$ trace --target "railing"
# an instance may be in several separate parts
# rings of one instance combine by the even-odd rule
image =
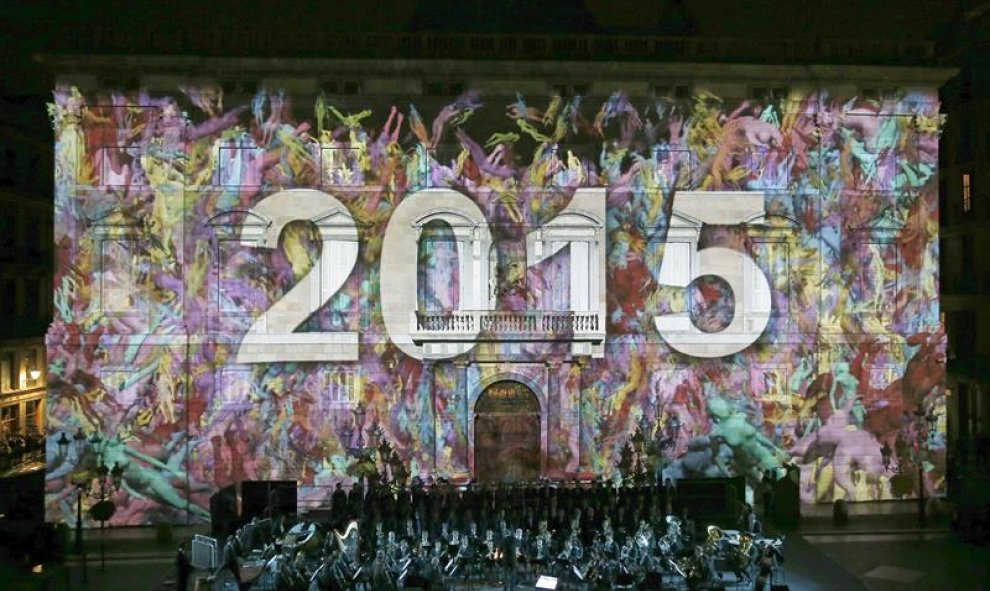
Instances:
[[[236,29],[190,27],[186,29],[92,27],[75,26],[48,29],[48,51],[91,54],[254,55],[260,56],[291,55],[313,57],[475,59],[663,60],[709,62],[719,61],[792,63],[931,64],[935,58],[934,43],[917,40],[815,40],[686,37],[669,37],[645,35],[572,35],[440,33],[381,33],[309,31],[304,44],[279,29]],[[39,31],[26,31],[37,37]]]
[[[414,314],[413,325],[414,341],[441,341],[481,332],[485,335],[507,340],[551,339],[600,341],[604,337],[599,313],[591,311],[574,312],[538,311],[442,311],[438,312],[418,312]]]

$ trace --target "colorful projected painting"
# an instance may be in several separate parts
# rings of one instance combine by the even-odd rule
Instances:
[[[58,90],[50,109],[56,132],[55,319],[48,335],[49,385],[48,518],[71,521],[74,512],[73,471],[94,459],[125,468],[112,524],[208,519],[209,496],[222,486],[244,479],[297,480],[304,507],[327,501],[336,482],[350,483],[367,468],[367,446],[387,440],[396,453],[376,461],[382,473],[458,480],[531,478],[622,477],[623,458],[637,430],[647,441],[649,476],[745,475],[752,481],[792,460],[801,467],[804,500],[892,498],[917,494],[916,468],[921,461],[929,495],[944,489],[944,343],[939,329],[937,191],[938,104],[934,92],[878,103],[821,91],[765,101],[729,101],[702,92],[687,100],[630,98],[618,92],[602,100],[517,95],[510,105],[469,91],[436,111],[399,104],[386,111],[345,110],[326,98],[292,103],[282,91],[260,91],[248,105],[231,105],[213,88],[185,88],[175,97],[107,92],[87,96],[68,88]],[[519,431],[519,463],[499,472],[477,454],[497,444],[505,426]],[[529,398],[517,421],[486,408],[485,394],[506,387]],[[100,434],[92,442],[57,446],[58,434]],[[941,418],[932,432],[912,414],[919,406]]]

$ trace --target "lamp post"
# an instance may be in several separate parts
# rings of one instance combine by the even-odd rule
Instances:
[[[72,437],[77,455],[76,464],[76,469],[70,478],[78,493],[77,500],[77,508],[76,525],[74,545],[77,554],[83,553],[82,530],[82,500],[83,488],[88,482],[85,478],[86,475],[81,472],[82,457],[86,447],[87,439],[80,426]]]
[[[109,497],[121,488],[124,469],[115,462],[112,468],[103,463],[101,445],[104,441],[102,435],[96,431],[88,438],[80,426],[70,440],[63,431],[56,442],[61,457],[67,457],[70,444],[74,447],[76,454],[75,468],[70,475],[70,482],[76,489],[77,494],[76,505],[76,528],[74,544],[75,552],[82,557],[83,571],[83,581],[87,582],[86,556],[83,545],[82,532],[82,502],[85,495],[97,501],[90,509],[92,516],[101,523],[101,533],[105,527],[105,522],[115,513],[115,507]],[[88,449],[97,450],[96,468],[91,467],[91,459],[87,454]],[[101,562],[105,569],[105,550],[103,537],[101,534]],[[96,488],[92,488],[95,480]]]
[[[926,446],[926,441],[933,430],[938,417],[934,412],[925,409],[924,404],[920,403],[914,411],[915,421],[916,447],[916,456],[918,483],[918,515],[919,523],[923,525],[926,523],[925,497],[924,476],[924,461],[923,450]]]
[[[352,449],[361,449],[364,445],[364,427],[363,427],[366,415],[366,410],[363,404],[358,404],[352,411],[355,427],[355,431],[357,432],[358,440],[358,444]]]
[[[97,501],[90,509],[91,516],[99,521],[101,526],[101,568],[105,570],[105,522],[112,517],[115,512],[115,505],[109,497],[121,488],[124,469],[115,461],[112,469],[101,461],[96,469],[97,481],[97,488],[90,493],[91,498]]]

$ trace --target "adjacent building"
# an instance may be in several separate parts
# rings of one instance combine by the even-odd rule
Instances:
[[[51,317],[52,293],[52,215],[51,200],[50,135],[45,128],[44,101],[21,96],[7,96],[0,103],[0,226],[0,474],[19,466],[25,459],[23,440],[38,437],[43,428],[46,358],[44,350],[44,335]]]

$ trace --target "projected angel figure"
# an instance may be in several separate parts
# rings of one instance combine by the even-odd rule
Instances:
[[[715,424],[710,431],[710,437],[723,440],[733,451],[733,473],[747,476],[753,481],[759,480],[762,474],[767,470],[776,470],[782,466],[782,460],[786,458],[783,451],[776,447],[766,435],[751,424],[746,414],[733,408],[728,401],[719,397],[714,397],[708,401],[707,409]]]
[[[178,467],[181,463],[185,452],[178,452],[166,463],[133,449],[123,442],[120,437],[116,436],[104,440],[95,451],[100,455],[106,465],[116,465],[123,468],[123,486],[131,495],[169,505],[176,509],[187,510],[198,518],[209,519],[209,511],[190,502],[179,493],[171,481],[185,481],[186,473]],[[181,437],[176,437],[172,447],[185,447],[180,445]]]

